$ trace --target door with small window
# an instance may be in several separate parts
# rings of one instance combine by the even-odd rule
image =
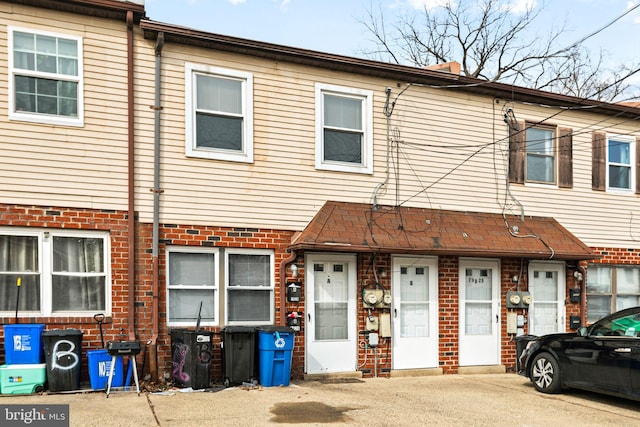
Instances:
[[[565,306],[564,306],[566,287],[565,282],[564,263],[559,263],[533,262],[529,264],[529,291],[532,298],[532,302],[529,307],[529,333],[535,335],[541,335],[560,332],[565,332]]]
[[[308,254],[306,262],[306,293],[305,297],[306,327],[306,355],[305,360],[306,372],[310,374],[321,373],[355,371],[357,362],[356,307],[356,255]]]
[[[500,363],[500,334],[499,297],[500,283],[499,278],[500,264],[498,260],[470,259],[461,258],[459,272],[459,316],[460,320],[459,329],[459,366],[496,365]]]

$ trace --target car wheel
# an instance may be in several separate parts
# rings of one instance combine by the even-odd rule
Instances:
[[[531,371],[531,379],[535,387],[539,392],[548,393],[557,393],[561,391],[560,370],[557,360],[550,354],[545,352],[537,355],[532,362]]]

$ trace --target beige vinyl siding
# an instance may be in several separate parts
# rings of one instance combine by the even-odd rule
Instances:
[[[4,3],[0,3],[0,54],[3,59],[0,63],[0,96],[8,100],[8,72],[6,58],[10,51],[7,45],[7,27],[10,26],[82,37],[84,75],[84,127],[68,127],[8,120],[7,102],[3,103],[0,109],[0,126],[3,130],[3,137],[0,141],[0,181],[4,183],[0,188],[0,203],[10,203],[105,209],[127,209],[127,93],[126,70],[126,23]]]
[[[573,129],[573,153],[574,185],[572,189],[538,185],[511,185],[510,191],[524,207],[524,215],[552,216],[591,246],[639,247],[640,243],[629,237],[629,214],[639,199],[632,195],[616,195],[591,191],[591,130],[607,129],[619,133],[634,132],[633,124],[581,111],[563,111],[468,94],[461,90],[411,86],[395,99],[406,86],[406,82],[397,82],[220,52],[167,44],[162,53],[162,101],[161,222],[172,223],[271,228],[301,230],[326,200],[370,203],[375,189],[386,178],[386,118],[383,113],[386,86],[392,88],[391,99],[397,101],[389,126],[400,131],[401,148],[390,161],[390,178],[385,192],[378,193],[378,203],[437,208],[521,215],[519,207],[507,197],[508,136],[504,118],[504,108],[513,107],[518,120],[537,121],[547,118],[550,124]],[[185,157],[184,136],[184,62],[208,65],[252,73],[254,80],[254,164],[249,164]],[[374,174],[370,175],[315,170],[315,83],[373,90],[374,154]],[[152,198],[147,190],[152,187],[153,121],[145,120],[138,130],[138,197],[142,221],[152,219]],[[396,169],[399,164],[399,192],[396,196]],[[149,68],[145,77],[153,78],[153,70]],[[640,227],[640,213],[636,219]]]

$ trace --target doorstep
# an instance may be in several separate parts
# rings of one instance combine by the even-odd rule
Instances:
[[[335,372],[331,373],[311,374],[304,374],[304,380],[317,381],[332,379],[353,378],[362,378],[362,371],[349,371],[347,372]]]
[[[458,374],[464,375],[467,374],[501,374],[506,373],[506,367],[502,365],[485,365],[481,366],[462,366],[458,367]]]
[[[434,376],[443,375],[443,368],[427,368],[425,369],[414,369],[392,370],[390,373],[390,377],[413,377]]]

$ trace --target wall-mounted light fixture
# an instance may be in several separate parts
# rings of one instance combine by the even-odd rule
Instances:
[[[385,267],[379,267],[378,270],[378,274],[379,276],[384,278],[387,277],[387,271]]]
[[[296,264],[294,263],[290,265],[290,270],[291,274],[294,279],[298,277],[298,268]]]

